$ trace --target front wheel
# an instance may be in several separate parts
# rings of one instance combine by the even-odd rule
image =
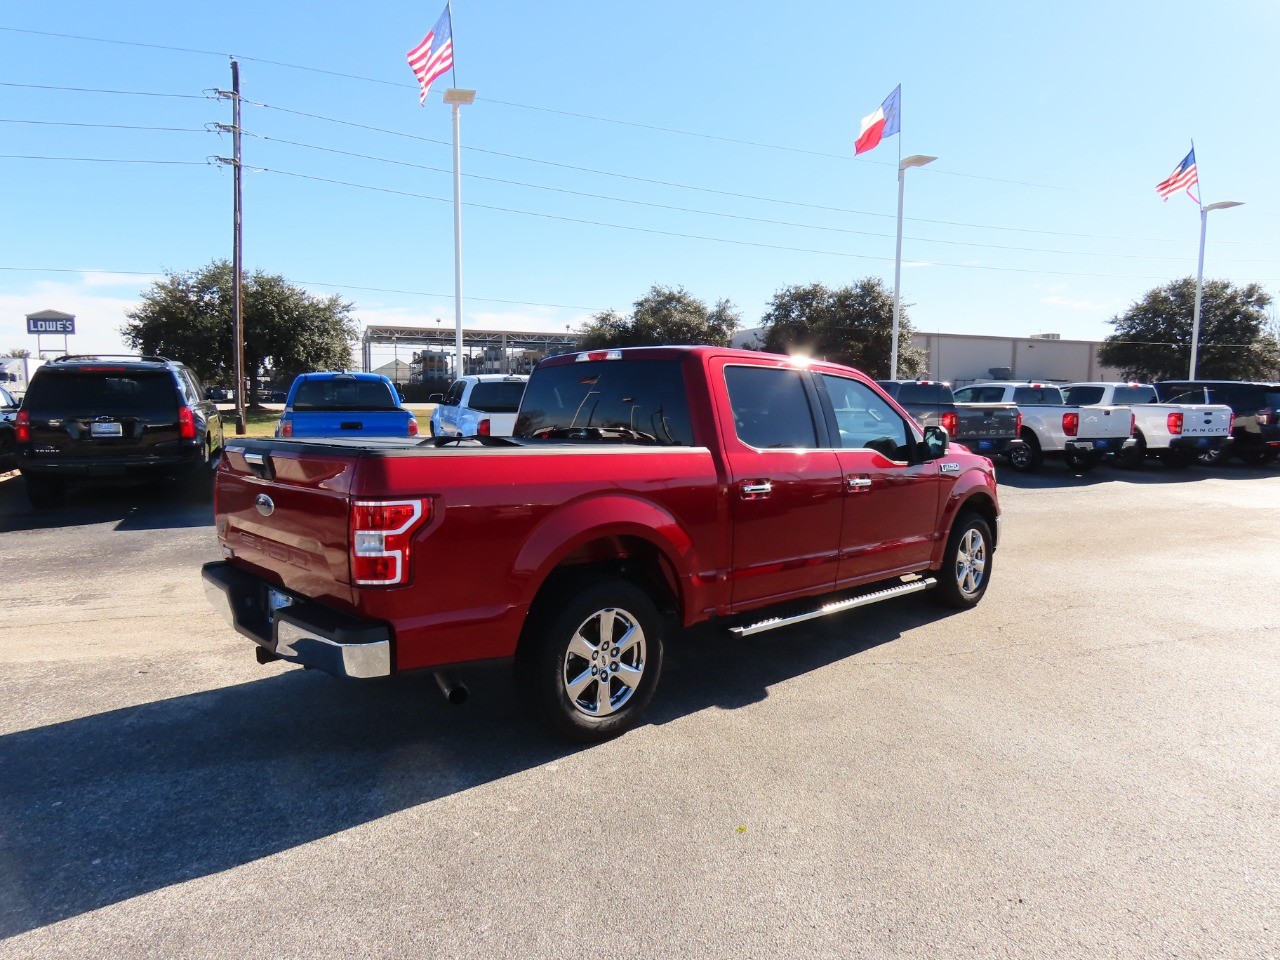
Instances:
[[[957,517],[949,537],[939,576],[939,585],[933,592],[936,600],[944,605],[960,609],[971,609],[982,599],[989,581],[994,547],[990,528],[985,519],[975,513],[965,513]]]
[[[662,666],[664,620],[646,593],[631,582],[616,578],[603,578],[565,587],[529,624],[525,642],[528,646],[517,659],[518,680],[534,713],[558,733],[577,742],[600,742],[620,735],[637,724],[654,693]]]

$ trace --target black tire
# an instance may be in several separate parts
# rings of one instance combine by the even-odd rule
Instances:
[[[1064,452],[1064,460],[1068,468],[1075,473],[1083,473],[1091,471],[1098,465],[1100,458],[1096,452],[1091,451],[1083,452],[1068,450]]]
[[[1115,457],[1115,465],[1123,469],[1134,470],[1144,466],[1147,452],[1147,445],[1144,437],[1140,431],[1134,433],[1135,442],[1133,446],[1121,450]]]
[[[65,482],[58,479],[39,478],[27,476],[25,482],[28,501],[33,508],[39,510],[57,508],[63,504],[65,497]]]
[[[1025,445],[1020,448],[1013,448],[1008,455],[1009,466],[1017,472],[1028,473],[1037,471],[1041,468],[1044,458],[1042,450],[1035,435],[1029,429],[1023,428],[1020,437]]]
[[[938,577],[938,585],[932,592],[934,599],[943,605],[958,609],[969,609],[977,605],[985,593],[990,578],[994,549],[990,528],[986,520],[976,513],[966,512],[958,516],[952,526]]]
[[[16,451],[16,438],[13,430],[0,430],[0,471],[6,471],[12,468]]]
[[[218,460],[212,456],[211,440],[207,439],[201,449],[199,462],[192,467],[191,472],[184,478],[184,493],[189,500],[196,502],[211,501]]]
[[[1222,466],[1229,460],[1232,454],[1231,448],[1232,444],[1228,443],[1221,446],[1204,452],[1198,455],[1197,459],[1200,464],[1208,466]]]
[[[517,680],[534,715],[566,739],[584,743],[602,742],[626,732],[639,722],[654,693],[662,667],[665,621],[645,591],[629,581],[613,577],[581,580],[563,586],[531,617],[516,660]],[[607,681],[600,681],[600,666],[610,667]],[[604,628],[610,629],[610,636],[601,635]],[[623,680],[629,674],[634,683]]]

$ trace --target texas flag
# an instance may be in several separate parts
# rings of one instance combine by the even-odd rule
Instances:
[[[876,147],[883,138],[899,133],[901,84],[891,92],[876,112],[862,119],[860,133],[855,145],[855,154],[860,154]]]

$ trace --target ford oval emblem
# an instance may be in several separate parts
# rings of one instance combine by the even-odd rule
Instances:
[[[264,517],[271,516],[275,509],[275,505],[271,498],[265,494],[259,494],[256,498],[255,505],[258,512]]]

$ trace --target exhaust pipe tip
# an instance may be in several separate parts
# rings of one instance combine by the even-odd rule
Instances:
[[[469,695],[469,691],[466,686],[451,676],[440,672],[434,672],[433,676],[447,702],[455,706],[459,706],[465,703]]]

